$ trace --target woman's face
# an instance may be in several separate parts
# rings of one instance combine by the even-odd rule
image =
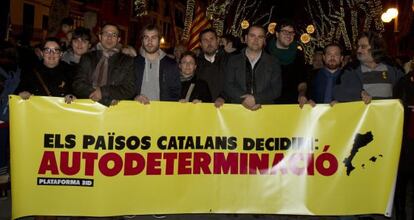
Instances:
[[[196,63],[193,57],[189,55],[185,56],[180,60],[180,62],[179,67],[181,71],[181,72],[185,77],[189,77],[193,75],[197,66],[196,67]]]
[[[57,43],[53,41],[48,41],[50,42],[47,42],[42,50],[42,54],[43,60],[44,65],[50,68],[52,68],[58,65],[62,54],[60,47]]]

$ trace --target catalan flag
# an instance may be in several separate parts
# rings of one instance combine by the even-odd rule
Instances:
[[[196,8],[194,19],[191,26],[190,33],[189,41],[187,47],[188,50],[192,50],[198,47],[199,45],[199,33],[205,29],[210,28],[211,26],[209,21],[206,17],[205,13],[199,5],[197,5]]]

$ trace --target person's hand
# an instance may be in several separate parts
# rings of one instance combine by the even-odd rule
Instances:
[[[110,106],[114,106],[118,104],[119,102],[119,100],[117,100],[113,99],[110,104]]]
[[[29,99],[32,94],[30,92],[24,91],[22,92],[20,92],[19,95],[22,99],[27,100]]]
[[[69,94],[65,96],[64,99],[65,103],[70,104],[77,99],[76,98],[74,95],[70,94]]]
[[[96,90],[89,95],[89,98],[92,99],[92,100],[97,102],[101,100],[102,99],[102,95],[101,90],[98,86],[98,88],[96,88]]]
[[[336,103],[337,105],[338,101],[334,100],[329,103],[332,108]]]
[[[369,95],[369,93],[364,90],[361,92],[361,96],[362,100],[365,104],[369,104],[371,102],[372,98],[373,97]]]
[[[254,107],[252,106],[256,105],[255,99],[253,95],[247,94],[240,97],[244,99],[242,102],[242,104],[247,106],[250,107]]]
[[[147,105],[145,104],[150,104],[150,101],[146,96],[142,95],[138,95],[133,99],[136,101],[140,102],[142,104]]]
[[[261,108],[261,106],[260,104],[256,104],[254,96],[249,94],[247,94],[240,97],[245,99],[243,100],[242,105],[246,108],[250,110],[255,111]]]
[[[193,104],[202,103],[202,101],[198,99],[194,99],[192,102]]]
[[[302,107],[306,104],[310,104],[313,107],[317,106],[316,105],[316,104],[313,100],[309,99],[307,99],[307,97],[303,95],[299,95],[298,98],[299,107],[302,108],[304,108]]]
[[[307,103],[308,104],[312,106],[310,107],[315,107],[316,105],[316,103],[311,99],[309,99]]]
[[[223,98],[219,97],[215,100],[214,105],[217,109],[218,108],[222,107],[224,105],[225,101]]]
[[[131,57],[135,57],[137,56],[137,52],[136,51],[133,47],[129,46],[127,46],[121,49],[122,53]]]

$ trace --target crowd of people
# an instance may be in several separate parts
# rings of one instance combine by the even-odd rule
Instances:
[[[324,49],[315,53],[315,65],[313,69],[306,64],[303,52],[297,48],[295,23],[284,19],[278,23],[274,35],[267,37],[265,29],[259,25],[253,25],[249,27],[241,43],[239,39],[230,35],[219,37],[214,29],[205,29],[199,35],[201,51],[187,51],[184,45],[177,45],[173,54],[168,54],[160,48],[160,31],[155,25],[144,26],[140,37],[142,46],[136,49],[122,46],[120,32],[118,25],[109,23],[103,25],[97,35],[98,41],[97,45],[92,45],[93,34],[87,28],[79,27],[74,29],[65,27],[56,37],[47,38],[37,49],[21,47],[9,42],[0,42],[0,144],[1,148],[0,159],[1,183],[8,182],[9,127],[8,122],[8,95],[17,94],[24,99],[30,99],[31,95],[64,97],[65,101],[69,103],[77,99],[89,99],[107,106],[115,105],[122,100],[134,100],[143,104],[149,104],[153,101],[170,101],[211,103],[218,108],[228,103],[240,104],[249,110],[256,111],[266,104],[296,104],[301,108],[305,105],[313,106],[323,103],[333,105],[338,102],[362,101],[368,105],[372,99],[400,98],[404,103],[406,118],[401,164],[406,164],[399,170],[403,186],[412,171],[406,168],[414,155],[411,148],[414,141],[414,115],[412,109],[414,102],[414,79],[413,62],[409,62],[404,68],[393,62],[387,55],[384,41],[378,33],[370,32],[361,33],[357,40],[356,57],[344,65],[344,51],[340,43],[334,42],[327,44]],[[65,25],[72,24],[66,21]]]

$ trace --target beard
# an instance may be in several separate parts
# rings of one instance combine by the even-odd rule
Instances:
[[[149,54],[153,54],[157,52],[159,48],[159,47],[154,46],[152,47],[148,47],[145,45],[144,44],[143,48],[145,52]]]
[[[326,68],[331,70],[335,70],[341,67],[341,63],[329,63],[325,64],[325,66]]]

